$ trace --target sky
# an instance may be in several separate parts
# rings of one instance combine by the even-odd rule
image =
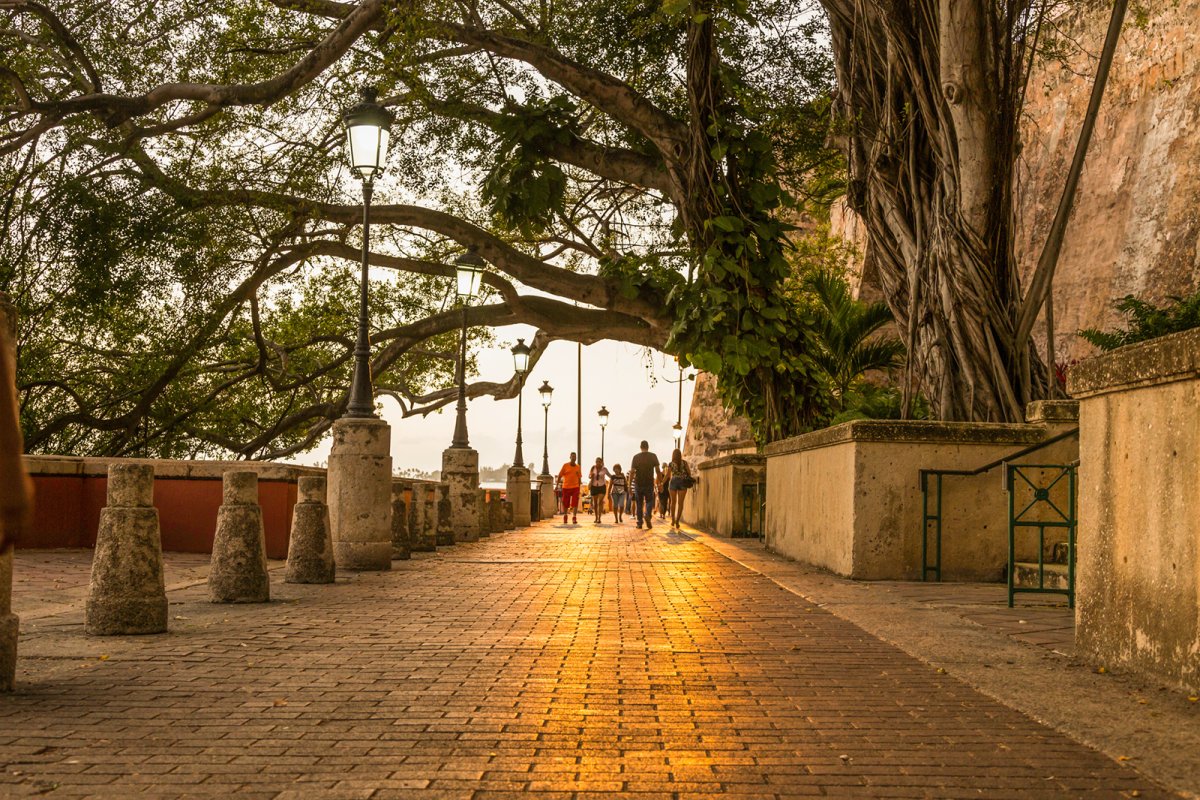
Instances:
[[[589,465],[600,454],[601,436],[597,412],[603,404],[610,412],[604,445],[606,463],[627,465],[644,437],[663,460],[670,455],[679,396],[678,369],[674,358],[627,343],[606,340],[583,348],[582,456]],[[524,395],[523,447],[526,465],[533,463],[535,474],[541,470],[543,447],[543,411],[537,390],[547,379],[555,390],[549,412],[549,445],[551,473],[556,473],[576,444],[577,397],[577,344],[560,341],[551,343],[526,380]],[[441,452],[451,444],[455,420],[454,403],[426,417],[402,418],[399,408],[390,398],[384,398],[382,417],[391,424],[393,469],[413,467],[425,471],[441,469]],[[500,401],[485,397],[469,401],[467,416],[470,445],[479,452],[480,467],[496,467],[513,461],[518,407],[516,398]],[[509,348],[522,336],[530,343],[536,330],[529,326],[517,325],[495,329],[496,345],[479,352],[477,380],[505,381],[512,376],[513,361]],[[328,458],[330,441],[328,436],[319,447],[294,459],[300,464],[322,464]],[[683,381],[683,424],[685,431],[694,382]]]

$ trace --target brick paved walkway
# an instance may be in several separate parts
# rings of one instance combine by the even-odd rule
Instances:
[[[270,606],[212,606],[201,583],[171,591],[172,633],[162,637],[85,638],[78,606],[43,617],[24,640],[19,693],[0,700],[0,795],[125,797],[141,792],[163,796],[412,798],[471,797],[604,798],[856,796],[881,797],[1162,797],[1138,774],[996,703],[685,536],[620,528],[565,528],[546,525],[398,564],[392,573],[349,576],[334,586],[297,587],[276,582]]]

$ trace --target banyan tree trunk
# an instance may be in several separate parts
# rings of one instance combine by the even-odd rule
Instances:
[[[1048,373],[1031,343],[1015,348],[1015,323],[1021,298],[1013,245],[1014,205],[1012,193],[1019,119],[1034,23],[1022,4],[993,0],[822,0],[830,15],[838,77],[841,133],[849,157],[852,207],[864,218],[886,298],[908,340],[909,390],[920,388],[938,418],[953,420],[1020,421],[1028,401],[1047,396]]]

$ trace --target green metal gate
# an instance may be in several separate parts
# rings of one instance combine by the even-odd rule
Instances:
[[[763,538],[766,500],[766,486],[765,482],[742,484],[742,523],[741,530],[733,533],[733,537],[754,538]]]
[[[1073,609],[1075,601],[1075,561],[1077,514],[1077,472],[1075,464],[1065,465],[1007,464],[1005,482],[1009,503],[1009,538],[1007,578],[1009,607],[1013,607],[1015,594],[1064,594]],[[1033,587],[1016,586],[1018,535],[1027,530],[1037,530],[1037,585]],[[1060,588],[1047,586],[1046,536],[1048,531],[1063,531],[1066,535],[1066,587]]]

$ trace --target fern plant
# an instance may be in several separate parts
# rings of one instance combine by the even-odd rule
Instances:
[[[1182,296],[1170,296],[1167,304],[1161,307],[1129,295],[1116,302],[1115,307],[1128,319],[1127,328],[1107,331],[1091,328],[1078,331],[1079,336],[1104,351],[1109,351],[1131,344],[1194,328],[1200,327],[1200,290],[1190,295]]]

